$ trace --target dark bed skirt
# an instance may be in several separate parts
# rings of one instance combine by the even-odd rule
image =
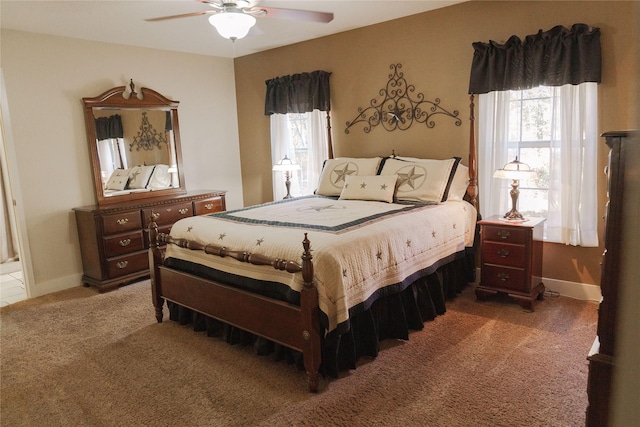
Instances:
[[[409,340],[409,331],[424,329],[424,323],[446,312],[446,300],[454,297],[473,281],[475,275],[474,252],[470,247],[462,257],[438,268],[435,272],[419,278],[398,292],[382,296],[375,300],[368,309],[350,315],[350,324],[346,331],[323,338],[321,374],[336,378],[341,370],[355,369],[357,360],[361,357],[377,357],[382,339],[394,339]],[[302,368],[302,354],[292,350],[174,303],[168,301],[170,319],[178,322],[183,325],[192,325],[195,331],[205,331],[209,337],[218,337],[231,344],[253,345],[255,352],[260,355],[273,355],[276,360],[285,360]]]

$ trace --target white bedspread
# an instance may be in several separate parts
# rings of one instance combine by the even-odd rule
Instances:
[[[330,331],[348,319],[348,309],[365,301],[380,288],[401,282],[415,272],[429,267],[445,257],[456,253],[473,244],[476,216],[476,209],[466,202],[454,201],[437,205],[421,206],[350,200],[339,200],[311,196],[210,215],[185,218],[175,223],[171,231],[171,236],[192,240],[299,262],[303,250],[301,242],[306,231],[311,244],[320,308],[328,317]],[[302,290],[302,275],[278,271],[268,266],[258,266],[169,245],[165,256],[191,261],[233,274],[282,283],[297,291]]]

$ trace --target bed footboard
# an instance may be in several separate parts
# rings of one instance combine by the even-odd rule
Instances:
[[[206,245],[185,239],[176,239],[166,234],[158,233],[157,226],[153,221],[150,226],[150,245],[149,254],[152,300],[157,321],[162,323],[164,301],[168,300],[271,340],[296,350],[302,352],[309,390],[313,392],[317,391],[319,383],[318,373],[321,361],[321,342],[320,335],[318,294],[313,280],[314,274],[310,244],[306,232],[304,235],[302,260],[301,264],[295,262],[242,251],[236,251],[214,245]],[[159,246],[164,244],[172,244],[192,250],[198,250],[221,257],[231,257],[239,261],[259,265],[270,265],[276,269],[293,273],[301,272],[305,284],[300,293],[300,306],[265,297],[163,266],[164,255]]]

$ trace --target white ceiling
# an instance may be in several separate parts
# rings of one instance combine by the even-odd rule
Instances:
[[[210,10],[210,6],[194,0],[91,0],[77,1],[55,0],[0,0],[0,12],[2,28],[120,44],[232,58],[291,44],[460,3],[465,0],[438,1],[434,0],[315,0],[311,1],[295,0],[257,0],[258,5],[290,9],[300,9],[334,13],[334,20],[329,23],[303,22],[270,18],[260,18],[247,37],[234,43],[221,37],[208,22],[206,16],[200,16],[146,23],[145,18],[150,18]]]

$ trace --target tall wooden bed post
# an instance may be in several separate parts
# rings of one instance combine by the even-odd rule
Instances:
[[[333,159],[334,157],[332,140],[331,127],[331,121],[330,110],[326,110],[327,126],[327,133],[328,153],[328,157],[329,159]]]
[[[467,189],[467,199],[477,210],[479,207],[478,198],[477,200],[478,192],[477,169],[477,154],[475,136],[475,115],[474,111],[475,107],[474,100],[474,94],[470,94],[470,127],[469,150],[469,163],[468,167],[469,177],[469,183]]]

